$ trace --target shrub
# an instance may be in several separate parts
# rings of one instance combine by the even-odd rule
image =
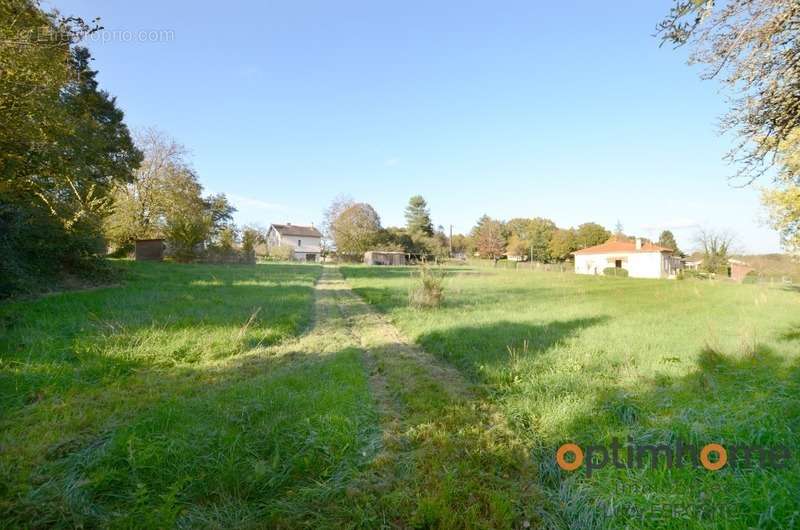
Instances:
[[[747,284],[754,284],[759,282],[759,274],[755,271],[751,271],[746,274],[746,275],[743,280],[742,283]]]
[[[410,291],[409,296],[409,302],[411,306],[419,308],[431,308],[438,307],[444,299],[444,273],[440,270],[433,270],[424,264],[420,267],[419,284]]]
[[[280,245],[276,246],[273,246],[268,249],[268,256],[270,260],[279,261],[287,261],[291,260],[294,254],[294,250],[291,246],[287,245]]]
[[[627,270],[622,268],[608,267],[603,270],[603,274],[607,276],[628,277],[629,273]]]
[[[8,197],[0,196],[0,299],[13,294],[46,290],[47,286],[62,282],[67,279],[91,283],[103,282],[110,273],[100,257],[104,251],[105,243],[100,235],[96,217],[92,215],[86,215],[67,226],[41,207]]]

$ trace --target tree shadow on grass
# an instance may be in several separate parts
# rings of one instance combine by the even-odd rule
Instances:
[[[607,316],[597,316],[560,321],[552,321],[545,324],[528,324],[519,322],[501,321],[475,326],[453,327],[421,335],[416,341],[429,353],[435,354],[455,364],[473,376],[486,367],[499,368],[508,363],[511,355],[523,359],[532,358],[546,352],[572,337],[576,336],[584,329],[605,323],[611,318]]]

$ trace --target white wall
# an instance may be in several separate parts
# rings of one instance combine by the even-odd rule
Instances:
[[[321,238],[317,237],[299,236],[283,236],[273,229],[271,229],[268,238],[268,245],[273,246],[286,245],[292,247],[296,252],[311,253],[317,253],[321,252]]]
[[[575,254],[575,272],[579,274],[603,274],[604,268],[615,267],[615,259],[623,259],[622,267],[628,271],[630,277],[641,278],[660,278],[667,277],[667,270],[666,261],[670,257],[659,252],[643,252],[633,253],[618,252],[603,254]]]

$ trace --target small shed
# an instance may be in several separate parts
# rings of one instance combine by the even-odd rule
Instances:
[[[364,255],[364,263],[370,265],[385,265],[396,266],[405,265],[407,262],[405,253],[397,251],[367,251]]]
[[[166,247],[164,239],[139,239],[135,241],[135,261],[162,261]]]

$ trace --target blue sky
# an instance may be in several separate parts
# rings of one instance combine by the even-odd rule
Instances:
[[[671,1],[463,2],[231,1],[223,4],[187,1],[49,0],[64,13],[100,18],[110,33],[89,42],[103,88],[116,95],[131,127],[156,126],[191,149],[193,163],[207,191],[227,193],[239,209],[240,223],[319,223],[325,207],[340,193],[374,205],[386,226],[403,224],[403,209],[409,196],[421,193],[429,202],[435,222],[465,233],[483,213],[499,218],[544,216],[565,227],[593,220],[612,229],[619,219],[627,232],[656,237],[660,229],[671,228],[684,248],[691,248],[696,225],[733,230],[743,250],[766,252],[779,250],[777,234],[765,226],[757,188],[733,189],[725,178],[735,170],[722,160],[733,139],[717,135],[717,122],[726,104],[717,82],[700,81],[698,68],[686,66],[686,52],[658,46],[653,27],[669,8]],[[166,37],[140,40],[139,31],[170,31]]]

